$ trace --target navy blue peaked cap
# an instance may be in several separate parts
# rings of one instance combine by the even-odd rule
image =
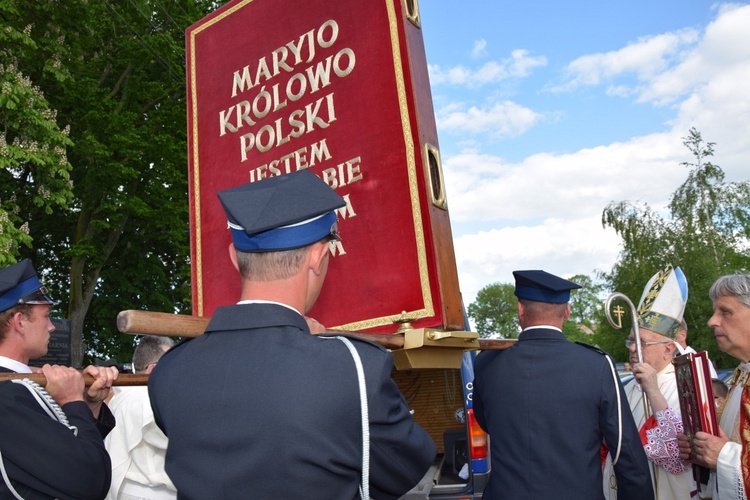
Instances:
[[[580,285],[556,276],[541,270],[522,270],[513,272],[516,281],[515,294],[518,298],[540,302],[557,303],[568,303],[570,296],[570,290],[582,288]]]
[[[24,260],[0,270],[0,312],[4,311],[18,304],[47,304],[54,305],[57,303],[47,296],[47,289],[42,285],[32,264],[28,258]]]
[[[322,239],[328,235],[338,237],[336,209],[345,206],[345,200],[323,181],[310,171],[306,169],[284,175],[272,177],[218,192],[218,196],[226,213],[234,244],[238,250],[249,252],[263,252],[288,250],[305,246]]]

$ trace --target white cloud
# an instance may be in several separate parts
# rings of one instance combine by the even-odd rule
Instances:
[[[476,59],[485,56],[487,53],[486,49],[487,43],[485,39],[475,40],[472,50],[470,54],[471,58]]]
[[[677,32],[645,37],[621,49],[604,53],[591,54],[583,56],[571,62],[566,69],[566,75],[564,83],[555,86],[551,86],[549,90],[556,92],[569,91],[581,86],[598,85],[619,76],[627,74],[635,75],[638,81],[648,80],[667,69],[680,54],[680,51],[696,42],[698,35],[696,30],[689,29]]]
[[[656,134],[634,139],[626,143],[616,143],[565,155],[542,153],[530,156],[517,164],[510,164],[497,157],[470,151],[443,159],[447,193],[449,197],[451,217],[456,222],[505,220],[526,222],[536,219],[544,219],[552,216],[569,220],[601,213],[604,207],[613,200],[645,200],[657,207],[666,204],[669,195],[680,183],[686,172],[679,164],[687,156],[677,134]]]
[[[607,94],[622,97],[635,96],[638,102],[653,102],[658,105],[668,104],[712,80],[724,69],[750,60],[750,35],[747,28],[750,24],[750,6],[723,5],[716,20],[708,25],[702,34],[694,28],[642,38],[636,42],[616,51],[586,55],[576,59],[567,66],[563,84],[549,86],[548,90],[555,92],[566,92],[582,86],[592,86],[608,83]],[[635,81],[621,82],[616,79],[634,77]]]
[[[436,111],[436,121],[441,132],[463,134],[488,134],[492,137],[515,136],[520,135],[542,119],[542,115],[511,101],[503,101],[487,107],[466,106],[461,103],[454,103]]]
[[[546,58],[540,56],[536,57],[530,56],[526,50],[514,50],[509,58],[499,62],[490,61],[478,68],[473,69],[460,65],[449,68],[443,68],[438,65],[428,65],[431,86],[444,85],[465,86],[471,88],[476,88],[514,78],[522,78],[528,76],[534,68],[547,65]]]
[[[586,219],[570,220],[551,218],[536,226],[505,227],[457,237],[454,241],[461,289],[466,306],[475,300],[477,292],[486,285],[496,282],[513,283],[512,271],[520,269],[543,269],[559,276],[568,277],[577,274],[592,275],[595,270],[609,270],[614,263],[619,252],[619,239],[612,230],[599,231],[596,238],[581,238],[580,235],[589,233],[592,226],[600,225],[598,215]]]
[[[750,5],[733,9],[725,8],[717,19],[708,25],[703,37],[697,45],[683,55],[679,63],[655,75],[641,91],[639,101],[653,101],[659,104],[671,103],[675,98],[716,79],[718,74],[738,65],[746,65],[750,58],[750,34],[747,29],[750,24]]]

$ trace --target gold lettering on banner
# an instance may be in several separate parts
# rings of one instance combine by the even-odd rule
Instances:
[[[362,175],[360,167],[361,157],[357,157],[341,163],[334,167],[323,169],[321,173],[322,178],[331,188],[336,189],[358,181],[362,180]]]
[[[356,54],[350,47],[336,48],[340,30],[337,21],[329,19],[316,28],[311,29],[254,62],[234,71],[231,77],[231,97],[240,99],[218,111],[218,137],[237,135],[240,162],[246,162],[257,153],[263,154],[312,132],[328,128],[337,120],[333,91],[302,106],[293,104],[308,95],[312,96],[334,84],[335,80],[345,78],[353,72],[356,66]],[[276,164],[269,163],[256,169],[251,177],[257,180],[285,172]],[[286,173],[289,167],[285,164]]]
[[[271,67],[269,68],[268,59],[265,55],[258,59],[254,73],[249,64],[233,73],[232,82],[232,98],[251,89],[263,81],[267,81],[279,75],[283,71],[291,74],[297,65],[311,62],[316,54],[316,46],[323,49],[331,47],[337,40],[339,32],[338,23],[334,20],[326,20],[317,30],[313,29],[299,36],[299,38],[291,41],[271,52]],[[251,78],[255,74],[255,79]]]

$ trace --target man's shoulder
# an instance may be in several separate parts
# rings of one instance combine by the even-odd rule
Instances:
[[[25,384],[8,380],[0,383],[0,407],[4,407],[3,414],[7,411],[11,412],[31,408],[43,411],[40,406],[39,400],[31,391],[34,389]]]
[[[7,402],[7,397],[13,397],[18,394],[21,394],[28,391],[22,385],[9,380],[6,381],[0,382],[0,402]]]
[[[360,355],[367,356],[380,356],[388,353],[388,351],[382,346],[376,343],[366,339],[352,335],[346,334],[341,334],[331,335],[326,334],[315,336],[327,342],[334,341],[342,342],[340,339],[345,339],[351,343]]]
[[[600,356],[610,356],[607,352],[597,346],[579,341],[574,341],[576,342],[571,343],[576,346],[582,347],[593,353],[595,353]]]

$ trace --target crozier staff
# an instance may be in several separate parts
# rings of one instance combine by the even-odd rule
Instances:
[[[0,498],[68,499],[72,498],[85,499],[104,498],[110,483],[110,460],[101,437],[114,426],[114,420],[103,402],[118,371],[110,367],[87,367],[85,371],[96,379],[90,389],[85,389],[83,375],[74,368],[45,365],[42,370],[47,379],[46,391],[35,384],[19,380],[0,382],[0,465],[3,470],[3,479],[0,483]],[[30,373],[29,360],[46,355],[50,334],[55,329],[50,320],[50,307],[56,303],[46,293],[29,259],[0,270],[0,372]]]
[[[667,263],[645,285],[636,313],[641,340],[643,362],[639,363],[637,358],[633,331],[625,342],[629,350],[634,379],[625,385],[625,390],[636,424],[639,428],[642,443],[647,456],[652,463],[651,472],[656,491],[656,498],[660,500],[677,500],[688,499],[695,494],[697,487],[694,480],[691,464],[679,458],[677,435],[683,428],[675,369],[672,361],[679,348],[675,340],[683,317],[688,297],[688,285],[686,277],[680,268]],[[643,401],[646,397],[649,403],[651,412],[646,412]]]
[[[357,339],[324,338],[312,335],[303,315],[312,308],[322,287],[329,263],[329,242],[338,237],[336,209],[344,206],[344,200],[310,171],[304,170],[219,192],[232,234],[230,257],[241,275],[242,291],[239,304],[217,309],[203,335],[177,346],[163,356],[149,379],[149,390],[156,421],[169,439],[165,466],[179,493],[187,498],[259,498],[351,499],[359,496],[359,489],[373,498],[397,498],[414,486],[431,465],[437,449],[428,434],[414,422],[405,401],[392,379],[393,358],[383,347]],[[245,372],[242,384],[221,382],[234,380],[238,368]]]

